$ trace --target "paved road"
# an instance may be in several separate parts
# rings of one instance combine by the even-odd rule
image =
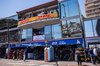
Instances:
[[[77,63],[78,62],[70,61],[59,61],[55,62],[57,61],[51,62],[46,62],[39,60],[26,60],[26,62],[23,62],[23,60],[16,60],[8,59],[10,60],[4,59],[0,59],[0,66],[78,66]],[[83,62],[82,65],[85,66],[100,66],[100,64],[94,65],[91,63],[87,63]]]

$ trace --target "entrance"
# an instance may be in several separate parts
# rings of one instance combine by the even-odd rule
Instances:
[[[34,59],[35,57],[37,58],[33,60],[44,60],[44,46],[36,46],[35,48],[34,46],[33,53]],[[35,55],[36,53],[36,57]]]
[[[73,55],[72,53],[73,57],[73,61],[74,59],[75,53],[75,49],[83,46],[80,44],[78,45],[60,45],[54,46],[54,56],[55,60],[68,60],[70,56],[71,51],[73,51]]]

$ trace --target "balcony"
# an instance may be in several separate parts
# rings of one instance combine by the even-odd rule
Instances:
[[[85,5],[96,2],[98,2],[98,0],[91,0],[93,1],[89,1],[85,3]]]
[[[89,4],[85,7],[91,7],[96,5],[93,3]]]
[[[87,11],[94,10],[96,9],[99,9],[100,7],[94,7],[89,9],[85,10]]]
[[[42,15],[29,18],[18,22],[18,28],[23,28],[21,29],[30,28],[39,28],[44,26],[47,25],[58,23],[60,22],[60,20],[58,16],[58,13],[49,13],[51,14],[46,14]]]

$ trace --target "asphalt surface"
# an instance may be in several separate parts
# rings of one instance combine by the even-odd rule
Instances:
[[[25,62],[22,60],[16,60],[8,59],[10,60],[6,59],[0,59],[0,66],[78,66],[77,63],[78,62],[72,61],[58,61],[46,62],[42,60],[26,60]],[[84,62],[83,61],[82,66],[100,66],[100,64],[94,65],[92,63],[88,62],[89,63]]]

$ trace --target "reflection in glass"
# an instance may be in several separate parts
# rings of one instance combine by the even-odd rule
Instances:
[[[46,25],[44,29],[45,33],[45,38],[46,40],[51,39],[51,25],[47,26]]]
[[[61,18],[69,17],[68,10],[67,1],[63,2],[61,4]]]
[[[67,21],[62,21],[62,30],[63,30],[62,34],[63,38],[65,38],[69,37],[68,33],[69,35],[68,30],[68,26]]]
[[[79,15],[78,3],[76,2],[75,4],[73,1],[73,3],[69,5],[69,11],[70,17],[74,16]]]
[[[93,29],[91,20],[86,21],[84,22],[84,26],[85,28],[84,27],[85,33],[85,37],[93,37]]]
[[[52,39],[57,39],[61,38],[61,28],[60,23],[58,24],[52,25]]]
[[[81,37],[82,35],[82,31],[81,27],[80,20],[79,18],[76,19],[68,20],[68,25],[69,37]]]
[[[32,28],[28,28],[30,29],[27,29],[27,41],[32,41]]]
[[[97,19],[93,20],[92,19],[93,25],[94,35],[97,36],[98,36],[97,33],[96,29],[97,23]]]
[[[81,27],[80,20],[78,17],[77,19],[73,19],[65,21],[62,21],[62,25],[63,33],[62,31],[63,38],[74,37],[82,37],[82,31]]]
[[[94,30],[95,36],[100,36],[100,19],[96,20],[93,21],[94,26]],[[95,22],[96,24],[94,24]],[[96,22],[97,22],[98,23],[96,23]],[[96,30],[96,31],[95,32],[95,30]]]
[[[61,9],[61,18],[70,17],[79,15],[78,0],[67,0],[69,1],[65,1],[60,3]]]
[[[26,39],[27,37],[27,32],[26,34],[27,30],[25,29],[23,29],[22,32],[22,39]]]

